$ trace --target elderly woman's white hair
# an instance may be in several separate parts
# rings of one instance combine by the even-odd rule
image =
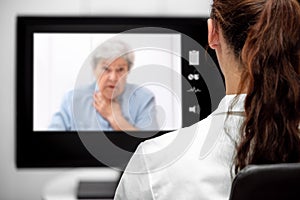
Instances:
[[[120,57],[126,60],[128,64],[128,70],[130,70],[134,62],[134,53],[133,53],[131,48],[128,44],[123,41],[119,40],[111,39],[106,41],[97,47],[94,52],[93,59],[93,64],[94,70],[99,62],[99,61],[104,60],[110,60],[112,61]]]

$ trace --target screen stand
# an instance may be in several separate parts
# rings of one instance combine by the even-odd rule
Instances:
[[[113,199],[115,191],[119,181],[121,174],[119,171],[106,167],[100,168],[81,168],[74,169],[60,173],[54,177],[47,183],[43,189],[42,196],[42,200],[49,200],[66,199],[70,200],[85,199]]]
[[[78,184],[77,195],[77,199],[113,199],[114,197],[115,191],[117,187],[118,183],[118,181],[80,181]]]

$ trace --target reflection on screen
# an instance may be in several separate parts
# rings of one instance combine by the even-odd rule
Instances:
[[[103,62],[96,63],[97,71],[94,67],[93,58],[98,48],[111,38],[115,37],[115,34],[57,33],[34,33],[34,120],[33,125],[34,131],[74,131],[78,129],[89,130],[101,130],[110,131],[117,130],[116,126],[130,127],[122,125],[121,121],[124,120],[138,130],[174,130],[182,127],[181,83],[180,79],[181,69],[181,41],[180,34],[127,34],[123,39],[130,47],[130,52],[134,57],[132,65],[126,74],[126,79],[118,78],[124,69],[121,59],[107,60]],[[119,113],[115,113],[116,124],[110,121],[107,112],[109,112],[108,105],[118,107],[123,118],[118,121]],[[74,117],[74,113],[79,110],[82,118],[88,119],[89,123],[79,124]],[[103,104],[103,100],[116,100],[118,104]],[[84,81],[79,80],[81,73],[86,73]],[[98,107],[92,104],[95,102],[99,104]],[[99,92],[100,97],[96,96]]]

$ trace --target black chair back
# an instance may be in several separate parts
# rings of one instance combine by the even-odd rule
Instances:
[[[240,171],[234,179],[231,190],[230,200],[300,200],[300,163],[286,163],[284,164],[255,165],[250,165]]]

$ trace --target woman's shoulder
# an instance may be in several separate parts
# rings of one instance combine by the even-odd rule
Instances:
[[[138,147],[135,154],[139,156],[147,166],[147,171],[156,171],[164,168],[171,165],[175,162],[183,159],[188,158],[192,155],[194,155],[195,147],[199,148],[199,135],[202,135],[202,130],[198,130],[206,120],[202,121],[187,127],[183,128],[170,132],[152,139],[147,140],[141,143]]]
[[[147,140],[140,144],[140,146],[143,150],[144,153],[151,153],[160,151],[166,148],[171,149],[176,149],[176,151],[185,151],[191,147],[193,145],[198,145],[196,144],[202,141],[199,137],[203,137],[207,134],[209,125],[210,125],[211,120],[211,116],[208,116],[208,117],[204,119],[199,122],[187,127],[181,128],[177,130],[169,132],[160,136]]]
[[[140,86],[135,84],[127,83],[126,86],[126,93],[130,95],[131,96],[142,97],[146,98],[144,97],[151,97],[151,99],[154,95],[152,91],[144,86]]]

